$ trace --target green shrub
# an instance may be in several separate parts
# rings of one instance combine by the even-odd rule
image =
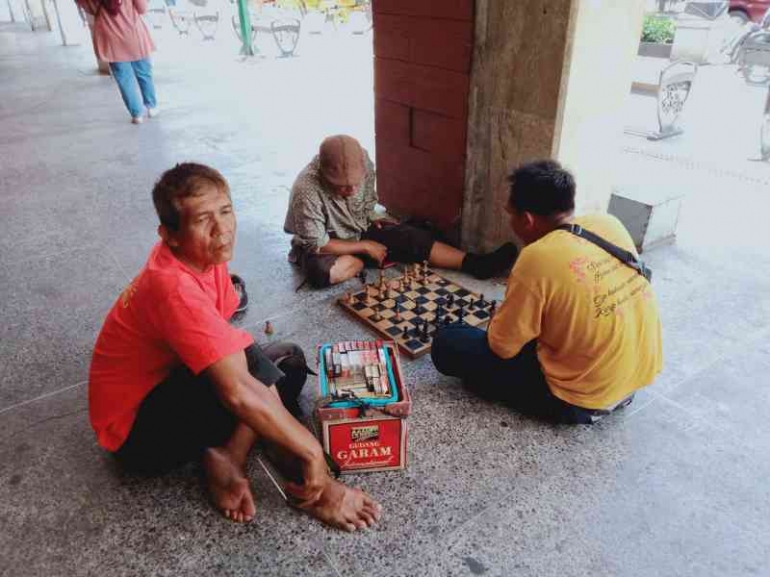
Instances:
[[[651,15],[647,15],[644,20],[641,42],[662,43],[669,44],[673,43],[676,29],[676,25],[674,21],[668,18],[663,18]]]

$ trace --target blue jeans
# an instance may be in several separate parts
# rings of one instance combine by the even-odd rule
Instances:
[[[469,389],[483,398],[504,403],[525,414],[557,422],[588,424],[594,421],[592,411],[566,403],[552,394],[545,379],[536,352],[537,341],[533,340],[525,345],[519,354],[510,359],[501,359],[491,349],[487,340],[487,333],[481,329],[465,325],[454,324],[441,327],[433,340],[431,354],[435,366],[441,374],[460,378]]]
[[[117,83],[124,102],[129,112],[133,118],[142,117],[145,108],[155,108],[157,103],[152,74],[152,67],[149,57],[131,62],[111,62],[110,66],[113,76]]]

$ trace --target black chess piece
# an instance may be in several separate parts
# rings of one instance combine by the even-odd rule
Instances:
[[[476,305],[475,300],[474,302],[474,298],[471,294],[470,299],[468,305],[468,309],[469,311],[473,311]]]
[[[462,304],[460,304],[457,312],[458,320],[458,324],[462,324],[464,319],[465,311]]]
[[[423,343],[427,343],[431,340],[430,339],[428,331],[429,324],[427,322],[423,324],[423,327],[422,332],[420,336],[420,341]]]
[[[490,306],[490,312],[489,310],[490,317],[494,316],[494,315],[496,311],[496,304],[497,306],[496,300],[492,300]]]
[[[405,325],[403,328],[402,333],[402,339],[404,340],[408,340],[409,338],[409,331],[408,326]]]
[[[483,293],[480,296],[478,303],[477,301],[477,306],[482,309],[486,307],[488,303],[485,301],[485,297]]]
[[[359,272],[357,276],[363,286],[366,286],[368,280],[366,270],[362,268],[360,272]]]
[[[452,308],[454,304],[454,296],[453,294],[449,294],[447,298],[447,304],[448,308]]]

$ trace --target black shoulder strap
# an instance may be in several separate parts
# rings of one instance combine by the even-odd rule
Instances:
[[[597,235],[575,224],[565,224],[557,227],[557,230],[565,230],[590,242],[598,246],[615,257],[628,266],[632,268],[651,282],[652,278],[652,270],[646,266],[644,262],[631,252],[621,248]]]

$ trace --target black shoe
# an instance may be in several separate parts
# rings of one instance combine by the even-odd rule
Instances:
[[[518,249],[514,243],[506,243],[491,253],[484,255],[479,255],[472,253],[468,253],[463,261],[461,270],[477,278],[482,280],[490,278],[497,274],[510,268],[514,263],[518,255]]]
[[[239,303],[234,314],[242,314],[247,310],[248,306],[248,295],[247,295],[245,283],[242,278],[235,274],[231,274],[230,277],[236,292],[240,298]]]

